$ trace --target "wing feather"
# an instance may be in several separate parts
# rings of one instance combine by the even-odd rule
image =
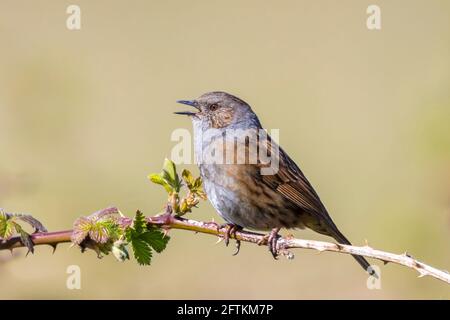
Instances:
[[[324,222],[331,223],[334,227],[334,225],[325,207],[317,194],[305,176],[292,159],[279,147],[279,168],[277,173],[273,175],[261,175],[262,181],[274,190],[277,190],[282,196],[296,205],[299,209],[299,211],[304,211]],[[273,142],[269,138],[268,143],[270,149]]]

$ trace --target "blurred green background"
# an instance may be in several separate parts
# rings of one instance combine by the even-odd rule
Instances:
[[[49,230],[67,229],[80,216],[114,204],[130,216],[138,208],[149,214],[160,211],[165,199],[164,191],[146,180],[147,173],[158,172],[175,143],[170,141],[170,133],[177,128],[192,128],[188,119],[171,114],[181,107],[174,102],[178,99],[193,98],[207,91],[223,90],[237,95],[251,104],[266,128],[280,128],[280,143],[300,165],[318,191],[338,226],[355,244],[362,245],[366,238],[372,246],[399,254],[405,251],[436,267],[450,270],[450,3],[446,1],[256,1],[75,1],[81,8],[82,29],[70,32],[66,27],[66,7],[74,1],[41,1],[1,0],[0,11],[0,206],[11,212],[29,212],[40,218]],[[119,263],[110,255],[99,261],[93,252],[81,254],[77,248],[61,245],[53,255],[50,247],[37,247],[36,254],[25,257],[25,250],[0,252],[0,298],[121,298],[265,298],[278,299],[319,298],[390,299],[421,298],[450,299],[450,287],[432,278],[417,278],[417,272],[391,264],[382,267],[382,290],[367,290],[366,275],[350,256],[296,249],[296,259],[274,261],[265,248],[244,244],[239,256],[232,257],[233,247],[226,248],[213,237],[172,230],[172,241],[164,254],[156,256],[151,267],[139,267],[135,262]],[[369,31],[366,27],[366,6],[376,3],[382,8],[382,31]],[[82,273],[82,290],[66,289],[67,265],[80,265]],[[219,219],[209,203],[203,203],[190,217],[204,220]],[[297,237],[330,240],[308,231],[294,231]]]

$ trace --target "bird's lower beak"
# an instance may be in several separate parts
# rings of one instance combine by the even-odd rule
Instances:
[[[198,105],[197,101],[193,100],[178,100],[177,103],[188,105],[193,107],[197,109],[197,110],[201,110],[200,109]],[[195,113],[197,112],[183,111],[181,112],[174,112],[175,114],[192,116],[197,114]]]

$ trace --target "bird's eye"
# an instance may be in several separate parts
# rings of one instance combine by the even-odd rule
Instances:
[[[209,109],[211,110],[209,111],[214,111],[218,109],[219,107],[219,105],[215,103],[211,105],[210,105]]]

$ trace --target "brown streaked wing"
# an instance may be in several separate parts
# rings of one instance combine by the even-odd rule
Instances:
[[[328,222],[333,223],[319,197],[307,179],[298,167],[280,147],[279,152],[279,171],[274,175],[261,175],[262,181],[299,207],[300,210],[304,211],[317,216]],[[269,139],[269,144],[273,143]]]

